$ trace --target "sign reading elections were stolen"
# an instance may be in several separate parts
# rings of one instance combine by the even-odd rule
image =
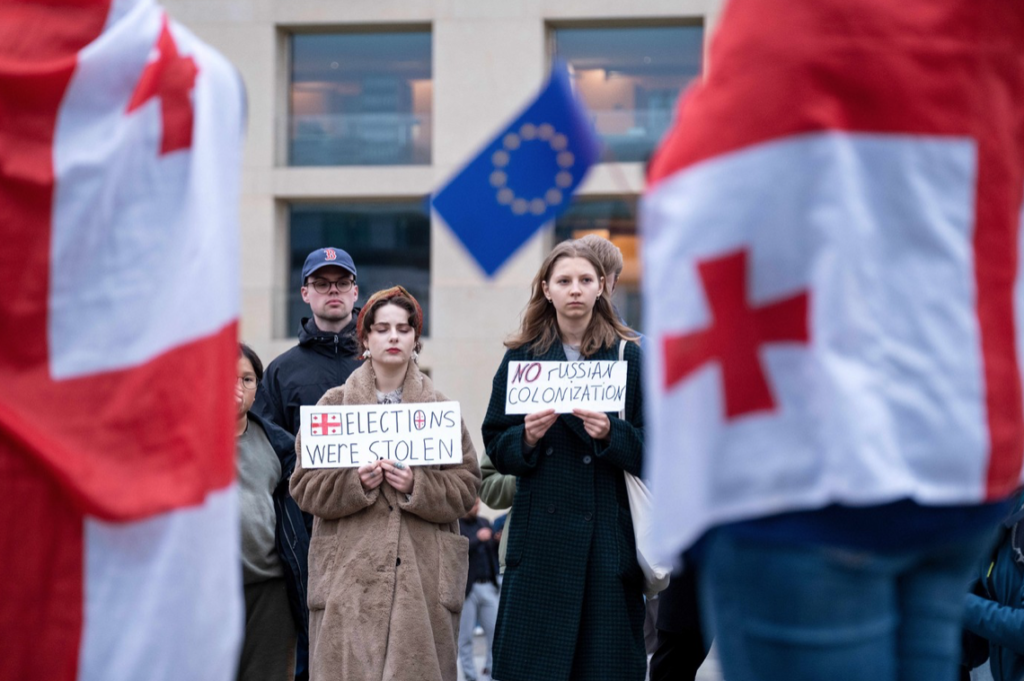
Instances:
[[[516,361],[508,363],[508,376],[506,398],[506,414],[529,414],[553,408],[557,413],[570,413],[576,408],[605,412],[618,412],[624,408],[627,376],[627,361],[580,361],[568,362],[544,361],[538,362]]]
[[[444,402],[403,404],[307,406],[300,407],[301,462],[302,468],[352,468],[385,459],[411,466],[455,464],[462,462],[462,427],[460,403]]]

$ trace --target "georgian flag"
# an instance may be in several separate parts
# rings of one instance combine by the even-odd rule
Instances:
[[[311,435],[316,436],[320,436],[337,435],[341,434],[341,414],[335,413],[315,413],[311,415]]]
[[[242,619],[237,507],[234,485],[233,386],[237,361],[238,269],[237,204],[244,109],[242,86],[234,68],[148,0],[55,0],[46,3],[0,2],[0,428],[0,563],[0,679],[226,680],[234,677]]]
[[[1021,214],[1024,191],[1024,5],[1000,0],[971,0],[850,3],[846,0],[729,0],[711,48],[707,80],[684,95],[676,124],[653,160],[642,208],[647,332],[654,341],[646,369],[649,414],[647,471],[655,496],[654,531],[661,559],[674,557],[710,527],[724,522],[838,503],[857,506],[909,498],[925,505],[972,504],[1006,497],[1021,480],[1024,424],[1021,390]]]

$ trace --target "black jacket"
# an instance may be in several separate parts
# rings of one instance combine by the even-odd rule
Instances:
[[[986,557],[981,566],[978,580],[965,600],[964,627],[982,640],[987,646],[974,646],[976,651],[980,647],[984,652],[969,663],[969,667],[978,666],[988,657],[992,679],[996,681],[1012,681],[1024,678],[1024,566],[1017,559],[1024,547],[1024,494],[1017,498],[1014,512],[1003,522],[999,541],[990,557]]]
[[[300,424],[299,408],[304,405],[315,405],[327,390],[344,384],[348,377],[360,364],[358,343],[355,333],[359,309],[355,307],[350,323],[339,334],[322,332],[311,318],[303,318],[299,329],[298,344],[273,360],[265,371],[253,409],[265,420],[272,421],[293,435],[297,434]]]
[[[515,519],[508,530],[506,566],[493,645],[493,676],[504,681],[553,681],[590,679],[643,680],[645,675],[643,575],[637,560],[635,540],[623,470],[639,476],[643,461],[644,423],[640,349],[635,343],[626,343],[627,376],[625,420],[611,412],[609,439],[595,442],[586,431],[581,418],[562,413],[533,450],[524,450],[525,416],[505,414],[509,361],[567,361],[562,344],[556,341],[545,354],[535,353],[530,346],[508,350],[493,381],[491,399],[481,428],[486,451],[498,472],[519,477],[513,506]],[[614,343],[584,360],[618,360],[618,346]]]
[[[499,567],[496,542],[492,539],[486,542],[481,542],[477,537],[477,532],[483,528],[491,528],[491,523],[485,518],[478,516],[473,520],[460,519],[460,533],[469,540],[469,563],[468,576],[466,588],[466,596],[468,596],[474,583],[485,581],[490,582],[497,585],[497,577],[499,573]]]
[[[296,463],[295,438],[281,428],[250,411],[249,417],[263,429],[271,446],[279,457],[282,475],[272,495],[276,518],[275,537],[276,549],[284,570],[290,605],[300,641],[308,641],[308,617],[307,594],[309,536],[300,509],[289,493],[289,482]]]

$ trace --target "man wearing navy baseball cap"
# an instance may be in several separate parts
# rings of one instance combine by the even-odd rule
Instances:
[[[328,389],[342,385],[359,363],[355,327],[358,310],[355,306],[358,296],[357,271],[351,256],[340,248],[327,247],[314,250],[306,258],[302,271],[301,297],[311,307],[312,318],[302,318],[298,332],[298,344],[273,360],[264,374],[255,408],[260,415],[276,423],[294,435],[299,430],[299,408],[303,405],[314,405]]]
[[[300,427],[299,409],[303,405],[315,405],[328,389],[342,385],[360,363],[356,330],[358,287],[356,283],[357,270],[351,256],[340,248],[327,247],[314,250],[306,258],[302,271],[301,297],[311,307],[312,318],[302,318],[298,331],[298,344],[273,360],[267,368],[258,389],[253,409],[260,416],[275,423],[295,435]],[[296,681],[308,680],[308,642],[300,639],[296,652]],[[313,517],[303,513],[310,535]]]

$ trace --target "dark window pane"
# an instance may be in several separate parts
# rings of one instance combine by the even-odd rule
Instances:
[[[428,334],[430,322],[430,220],[423,204],[404,202],[387,203],[295,204],[290,205],[290,248],[287,333],[294,336],[302,317],[309,317],[311,312],[300,296],[302,266],[309,252],[321,247],[332,246],[344,249],[351,255],[358,271],[359,306],[376,291],[398,284],[408,289],[418,300],[424,311],[424,335]]]
[[[296,34],[292,36],[292,66],[290,86],[290,166],[429,164],[431,159],[432,70],[430,32],[382,33]]]
[[[634,329],[642,332],[642,312],[640,282],[640,255],[636,221],[637,202],[635,198],[586,199],[575,201],[565,213],[555,221],[555,243],[568,239],[579,238],[587,234],[594,233],[610,240],[619,248],[623,255],[624,265],[613,296],[613,301],[622,318]]]
[[[670,125],[678,97],[687,84],[702,72],[703,28],[699,26],[669,26],[663,27],[560,29],[555,30],[556,55],[570,64],[578,91],[592,113],[595,125],[605,144],[605,161],[645,161]]]

